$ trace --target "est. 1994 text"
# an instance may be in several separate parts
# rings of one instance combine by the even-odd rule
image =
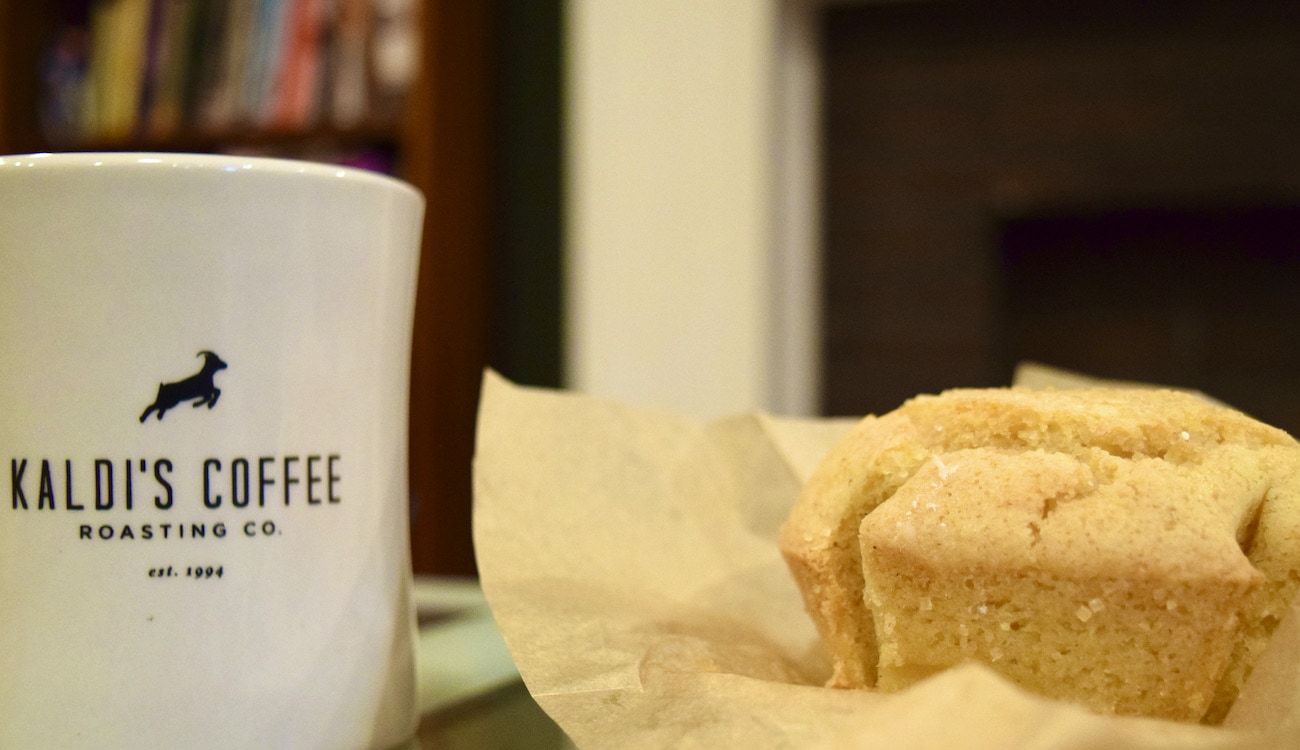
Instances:
[[[224,566],[219,565],[195,566],[187,566],[182,568],[169,565],[164,567],[149,568],[148,578],[170,578],[181,577],[201,579],[223,578]]]

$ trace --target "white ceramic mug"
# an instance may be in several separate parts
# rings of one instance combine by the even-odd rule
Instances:
[[[406,445],[409,357],[423,199],[411,186],[377,174],[322,164],[230,156],[119,153],[0,156],[0,748],[385,748],[408,741],[416,731]]]

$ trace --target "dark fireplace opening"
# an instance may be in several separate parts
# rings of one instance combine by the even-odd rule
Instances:
[[[1009,383],[1016,360],[1029,359],[1090,374],[1196,388],[1293,433],[1300,433],[1300,153],[1294,142],[1300,105],[1300,5],[1290,0],[1095,0],[1074,4],[1009,0],[975,3],[932,0],[923,2],[834,4],[821,15],[823,122],[822,413],[840,415],[886,412],[917,393]]]
[[[1001,224],[999,261],[1004,355],[1009,362],[1034,360],[1103,377],[1144,381],[1198,389],[1294,434],[1300,434],[1300,224],[1300,205],[1131,208],[1099,211],[1038,213]]]

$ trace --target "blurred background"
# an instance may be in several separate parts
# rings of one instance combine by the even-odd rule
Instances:
[[[1281,0],[1123,2],[715,0],[0,0],[0,153],[57,150],[207,151],[282,156],[344,163],[397,175],[429,197],[413,347],[411,421],[413,551],[417,573],[473,576],[470,470],[479,379],[487,365],[522,384],[561,387],[706,416],[756,409],[796,415],[850,415],[887,411],[918,391],[1009,384],[1016,362],[1035,361],[1099,376],[1196,388],[1295,433],[1300,417],[1300,5]]]

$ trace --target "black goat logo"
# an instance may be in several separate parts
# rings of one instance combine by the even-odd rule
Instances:
[[[199,372],[183,380],[172,383],[160,383],[155,401],[140,415],[140,422],[144,423],[151,413],[156,412],[158,420],[162,419],[167,411],[185,401],[194,400],[193,407],[197,408],[206,404],[209,409],[213,408],[221,393],[214,383],[214,375],[228,366],[219,356],[210,351],[205,350],[198,353],[205,360]]]

